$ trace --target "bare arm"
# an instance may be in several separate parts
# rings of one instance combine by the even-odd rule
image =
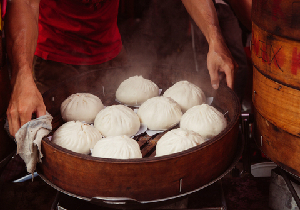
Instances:
[[[207,66],[210,75],[212,87],[216,90],[219,86],[219,77],[218,72],[224,72],[226,76],[226,80],[227,84],[230,88],[233,88],[234,74],[234,70],[237,66],[236,62],[234,61],[230,52],[227,47],[220,30],[219,24],[216,11],[212,0],[182,0],[182,1],[188,12],[191,16],[197,25],[203,33],[207,40],[209,45],[209,51],[207,57]]]
[[[7,116],[10,128],[10,132],[13,137],[21,126],[31,120],[32,113],[36,113],[37,117],[41,116],[46,114],[46,109],[42,97],[35,84],[32,74],[32,67],[34,52],[35,52],[38,34],[38,28],[39,0],[13,0],[8,1],[5,28],[7,44],[7,51],[12,69],[12,78],[11,82],[12,88],[12,93],[8,109],[7,110]]]

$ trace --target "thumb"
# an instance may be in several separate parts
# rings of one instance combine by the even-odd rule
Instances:
[[[218,89],[219,87],[219,76],[217,71],[215,72],[210,72],[211,84],[213,88],[214,89]]]
[[[37,106],[36,115],[37,119],[38,118],[42,116],[46,115],[46,110],[45,106],[39,106],[38,108]]]
[[[209,73],[211,81],[211,86],[212,84],[213,89],[218,89],[219,87],[219,78],[218,69],[216,65],[215,66],[214,62],[209,62],[211,61],[207,60],[207,66]]]

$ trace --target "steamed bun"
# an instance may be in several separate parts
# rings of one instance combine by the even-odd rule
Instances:
[[[184,114],[183,115],[180,122],[180,127],[185,129],[192,130],[200,134],[204,139],[211,138],[219,134],[222,130],[226,128],[227,124],[227,122],[223,114],[217,110],[217,109],[212,106],[205,104],[201,104],[203,105],[198,105],[191,108]]]
[[[125,136],[113,136],[105,138],[104,138],[100,141],[97,142],[97,143],[92,150],[92,154],[91,155],[95,157],[108,158],[126,159],[135,158],[142,158],[142,154],[139,146],[137,142],[133,139],[129,137],[124,135]]]
[[[141,120],[141,123],[145,124],[150,130],[166,130],[174,126],[179,123],[180,119],[181,119],[182,113],[181,109],[177,102],[170,98],[161,96],[157,96],[159,97],[154,97],[150,99],[149,99],[140,106],[137,113]]]
[[[153,82],[151,80],[145,79],[141,76],[133,76],[123,81],[118,88],[116,92],[116,99],[122,103],[132,106],[138,106],[140,105],[148,99],[159,95],[159,89],[157,85]]]
[[[101,99],[94,95],[89,93],[75,93],[77,94],[73,94],[63,101],[61,105],[61,114],[64,121],[83,121],[87,123],[93,123],[95,118],[99,111],[103,109],[104,107],[102,103]]]
[[[156,148],[156,157],[167,155],[174,153],[180,152],[188,149],[201,144],[205,141],[203,137],[199,134],[193,131],[181,128],[177,128],[170,131],[169,131],[161,137],[157,143]]]
[[[100,131],[95,128],[91,125],[83,123],[79,121],[69,121],[58,128],[54,133],[52,137],[52,141],[56,144],[60,146],[70,150],[74,152],[85,154],[89,154],[90,153],[90,149],[93,148],[97,141],[101,139],[102,137]]]
[[[96,117],[94,122],[94,126],[105,136],[115,136],[124,135],[131,136],[136,134],[139,130],[140,126],[140,122],[139,118],[135,112],[131,109],[130,108],[123,105],[113,105],[107,107],[99,112]]]
[[[172,98],[175,101],[179,104],[181,108],[183,113],[187,111],[190,108],[196,105],[200,105],[206,102],[206,97],[203,91],[197,86],[187,81],[179,81],[169,88],[164,92],[163,96]]]

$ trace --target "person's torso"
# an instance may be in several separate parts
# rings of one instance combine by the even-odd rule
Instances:
[[[39,34],[37,46],[36,55],[42,58],[76,65],[81,64],[87,64],[89,65],[102,63],[113,58],[120,52],[122,43],[119,31],[117,25],[117,19],[119,0],[41,0],[40,4],[39,27]]]

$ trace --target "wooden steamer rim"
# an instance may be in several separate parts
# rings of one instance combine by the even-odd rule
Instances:
[[[144,203],[152,203],[182,197],[205,187],[219,179],[226,172],[237,163],[241,155],[241,142],[238,138],[240,110],[240,105],[237,97],[231,89],[225,86],[222,86],[215,92],[213,104],[221,110],[228,111],[229,122],[227,128],[223,130],[220,134],[201,145],[182,152],[166,156],[124,160],[97,158],[86,155],[78,154],[58,146],[46,139],[42,139],[42,152],[44,156],[41,164],[38,164],[37,170],[43,179],[53,187],[65,193],[89,200],[97,200],[97,197],[105,202],[118,203],[125,205],[129,203],[139,204]],[[111,86],[110,78],[117,74],[122,74],[122,69],[113,69],[114,75],[111,69],[104,77],[100,71],[92,71],[83,76],[77,77],[71,82],[67,82],[59,84],[53,89],[43,95],[48,111],[54,118],[59,115],[59,108],[61,101],[72,93],[89,90],[91,94],[99,95],[100,93],[93,93],[100,88],[95,88],[95,84],[99,84],[98,78],[104,83],[106,89],[114,94],[116,88]],[[151,80],[164,90],[177,80],[191,79],[194,84],[198,85],[199,79],[194,75],[198,72],[180,74],[173,69],[171,70],[174,76],[167,77],[173,82],[166,81],[165,75],[156,74]],[[89,85],[87,88],[80,85],[82,81],[89,81]],[[168,75],[167,70],[162,71],[160,68],[159,73]]]
[[[252,21],[258,26],[265,29],[267,31],[272,34],[284,37],[295,40],[300,40],[300,16],[299,12],[300,8],[300,2],[293,0],[253,0],[252,7]]]
[[[172,200],[176,200],[187,196],[193,193],[197,192],[214,183],[220,180],[228,174],[236,165],[239,161],[243,151],[244,145],[244,139],[242,135],[237,142],[236,152],[231,163],[224,172],[219,175],[218,177],[214,178],[209,182],[201,186],[190,191],[179,194],[175,196],[160,198],[162,199],[150,200],[142,201],[127,197],[114,197],[98,196],[90,198],[84,197],[80,194],[80,195],[72,193],[61,188],[54,184],[48,179],[46,174],[45,176],[41,171],[39,166],[37,170],[39,175],[44,181],[55,189],[61,192],[70,196],[85,200],[92,203],[104,206],[112,207],[113,206],[118,207],[122,206],[126,208],[128,207],[133,208],[135,207],[140,208],[144,205],[157,205],[156,203],[164,202],[168,202]],[[169,157],[165,156],[168,158],[173,158],[169,156]],[[198,150],[202,150],[199,147]],[[180,188],[180,182],[178,188]],[[63,149],[62,147],[58,149]],[[106,161],[111,161],[110,159]],[[49,142],[45,143],[48,144]],[[193,151],[196,152],[198,151]],[[176,157],[179,158],[181,157]]]

